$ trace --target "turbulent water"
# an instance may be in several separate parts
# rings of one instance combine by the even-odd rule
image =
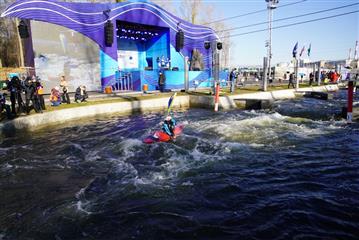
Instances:
[[[4,136],[0,140],[0,239],[200,239],[359,239],[359,124],[349,125],[333,116],[341,111],[344,96],[336,93],[336,99],[328,101],[305,99],[277,102],[271,111],[234,111],[215,113],[211,111],[195,109],[175,112],[176,120],[185,125],[184,133],[173,142],[145,145],[141,140],[159,128],[163,115],[157,113],[127,117],[117,116],[79,121],[63,126],[51,127],[35,132]]]

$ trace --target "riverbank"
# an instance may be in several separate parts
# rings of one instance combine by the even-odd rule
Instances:
[[[19,117],[13,120],[0,123],[0,128],[1,132],[8,130],[24,129],[33,130],[51,124],[65,122],[82,118],[91,117],[99,115],[112,114],[123,114],[144,113],[150,111],[162,111],[167,108],[168,98],[173,93],[157,93],[155,92],[150,94],[136,93],[130,95],[126,94],[114,94],[110,96],[106,95],[102,98],[100,97],[91,100],[90,102],[77,104],[75,103],[69,105],[65,104],[58,107],[48,107],[47,111],[41,114],[35,114]],[[220,110],[226,110],[243,107],[237,101],[256,100],[265,100],[272,101],[295,98],[299,92],[311,92],[309,91],[324,92],[336,91],[339,89],[337,85],[325,85],[327,86],[310,87],[300,88],[298,92],[294,89],[276,90],[265,92],[258,91],[258,89],[248,90],[239,90],[239,94],[230,94],[223,92],[219,99],[219,106]],[[187,93],[179,93],[173,105],[174,108],[214,108],[214,98],[206,93],[196,92]]]

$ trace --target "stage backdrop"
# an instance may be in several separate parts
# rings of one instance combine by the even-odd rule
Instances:
[[[96,91],[101,90],[99,54],[99,46],[90,39],[75,31],[56,25],[43,22],[31,21],[33,45],[35,56],[35,65],[36,73],[42,80],[46,92],[49,93],[52,87],[59,86],[60,78],[63,74],[68,81],[70,92],[75,91],[79,85],[85,85],[88,91]]]

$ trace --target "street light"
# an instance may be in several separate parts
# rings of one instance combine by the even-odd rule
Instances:
[[[266,42],[267,52],[267,60],[268,76],[270,79],[271,75],[271,67],[272,49],[272,26],[273,10],[276,9],[277,5],[279,2],[279,0],[264,0],[268,3],[267,4],[269,23],[268,29],[269,31],[269,39],[267,44]],[[264,76],[264,83],[263,90],[266,91],[267,91],[267,80],[268,80],[267,76]]]

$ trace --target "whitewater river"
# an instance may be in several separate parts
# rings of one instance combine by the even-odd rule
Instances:
[[[178,122],[185,125],[184,133],[174,142],[145,145],[141,140],[159,128],[164,115],[159,113],[130,116],[111,116],[73,122],[65,125],[49,127],[36,132],[18,133],[14,136],[0,136],[0,240],[21,239],[201,239],[359,239],[359,124],[347,125],[345,121],[335,119],[334,114],[339,113],[345,94],[337,93],[334,100],[326,101],[303,99],[277,102],[271,111],[232,111],[217,113],[201,109],[179,110],[174,113]]]

